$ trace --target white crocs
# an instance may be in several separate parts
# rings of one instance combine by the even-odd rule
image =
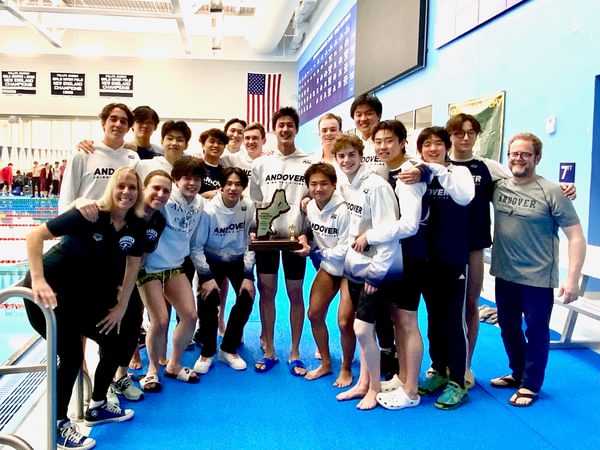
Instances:
[[[420,398],[418,395],[416,399],[412,399],[407,395],[402,387],[401,387],[391,392],[377,394],[376,398],[378,403],[385,408],[391,410],[395,410],[418,406],[420,402]]]
[[[383,381],[381,381],[381,392],[385,393],[394,391],[401,387],[403,387],[404,383],[400,380],[397,374],[393,374],[395,375],[389,380]]]
[[[210,357],[206,357],[200,356],[195,363],[193,368],[194,372],[198,373],[199,374],[207,374],[212,364],[214,357],[214,356]]]
[[[218,360],[235,370],[246,370],[247,366],[246,362],[239,356],[236,358],[233,354],[219,350],[218,355]]]

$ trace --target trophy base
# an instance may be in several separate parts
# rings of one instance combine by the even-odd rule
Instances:
[[[279,239],[261,240],[257,239],[255,240],[251,240],[249,244],[249,250],[254,251],[270,251],[285,250],[292,251],[301,249],[302,245],[296,240],[284,239]]]

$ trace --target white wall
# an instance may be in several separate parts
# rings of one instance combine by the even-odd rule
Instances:
[[[161,117],[189,119],[225,119],[246,116],[246,100],[247,72],[282,72],[280,105],[296,105],[296,65],[292,62],[224,61],[126,58],[122,57],[108,58],[93,58],[41,55],[19,57],[0,55],[0,70],[24,70],[37,72],[37,94],[24,96],[0,95],[0,115],[14,115],[97,116],[103,106],[112,101],[122,101],[132,107],[144,104],[152,106]],[[81,98],[50,96],[50,72],[86,72],[86,96]],[[98,73],[134,74],[134,97],[121,100],[98,96]]]

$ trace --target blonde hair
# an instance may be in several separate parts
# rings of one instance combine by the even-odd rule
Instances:
[[[102,196],[99,200],[99,210],[112,212],[115,207],[113,194],[118,184],[130,175],[135,176],[138,193],[136,201],[134,205],[131,209],[136,216],[140,218],[144,216],[144,197],[142,193],[142,184],[139,175],[133,167],[121,167],[114,172],[107,185]]]

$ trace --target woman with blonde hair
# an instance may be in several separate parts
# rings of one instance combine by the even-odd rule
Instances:
[[[60,359],[57,375],[57,449],[71,448],[88,449],[95,445],[94,440],[79,433],[77,427],[68,420],[67,411],[72,390],[83,361],[82,337],[87,337],[97,342],[100,348],[100,357],[94,378],[94,387],[89,407],[85,414],[85,425],[90,426],[110,422],[120,422],[133,418],[133,410],[122,410],[119,406],[106,402],[106,394],[122,355],[122,340],[129,323],[123,319],[140,265],[146,226],[141,218],[144,212],[141,181],[133,168],[123,167],[114,172],[99,202],[100,208],[98,220],[91,223],[75,208],[33,229],[27,236],[27,246],[30,269],[23,284],[32,289],[34,299],[46,307],[54,309],[57,322],[57,352]],[[27,313],[32,326],[45,338],[45,322],[41,311],[26,301]],[[61,236],[62,240],[43,255],[43,241]]]

